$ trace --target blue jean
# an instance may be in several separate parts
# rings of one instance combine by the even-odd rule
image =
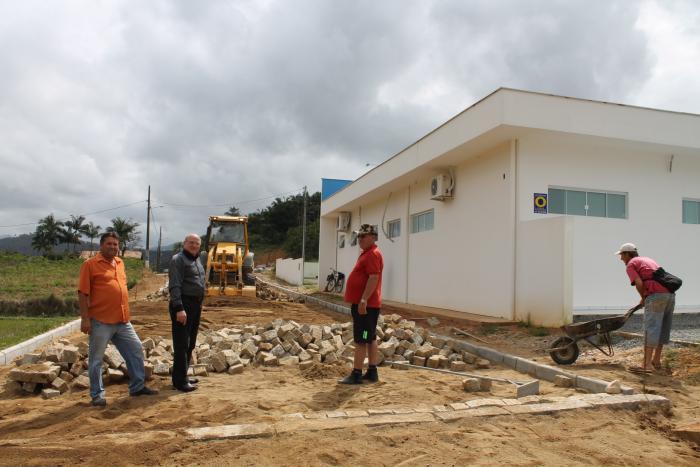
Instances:
[[[141,342],[130,322],[125,323],[109,324],[103,323],[91,318],[91,330],[89,336],[88,372],[90,381],[90,394],[92,398],[103,397],[105,393],[102,378],[102,366],[104,354],[108,344],[111,340],[125,361],[129,377],[129,392],[133,394],[143,388],[145,380],[144,358]]]
[[[658,293],[647,296],[644,305],[644,327],[646,339],[646,346],[650,347],[654,347],[670,343],[670,333],[675,303],[675,295],[670,293]]]

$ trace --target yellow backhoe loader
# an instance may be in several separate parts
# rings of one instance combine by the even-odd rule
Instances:
[[[226,216],[210,216],[204,245],[207,256],[205,265],[206,271],[205,279],[207,288],[206,296],[239,296],[256,297],[255,278],[253,274],[253,254],[250,250],[247,227],[248,217]]]

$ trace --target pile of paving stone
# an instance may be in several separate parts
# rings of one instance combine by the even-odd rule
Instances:
[[[262,300],[271,301],[292,302],[301,303],[305,303],[305,299],[303,296],[293,297],[283,292],[278,291],[270,287],[266,284],[262,282],[258,281],[256,285],[256,296]]]
[[[156,291],[147,295],[145,300],[154,301],[165,301],[169,299],[169,291],[167,283],[166,285],[162,287]]]
[[[354,347],[351,322],[323,325],[309,325],[279,319],[264,325],[252,324],[201,332],[193,357],[193,365],[189,371],[196,376],[207,376],[210,372],[235,374],[242,373],[247,366],[297,366],[303,370],[319,363],[326,364],[352,360]],[[477,368],[488,368],[489,362],[467,352],[455,350],[451,341],[431,334],[425,329],[396,315],[381,316],[377,329],[380,364],[393,362],[464,371],[471,365]],[[10,371],[9,378],[17,387],[28,393],[41,393],[44,398],[54,397],[69,390],[83,390],[89,387],[87,372],[88,343],[82,342],[76,346],[64,339],[47,347],[40,353],[29,353],[16,361],[17,367]],[[168,377],[173,369],[172,341],[161,337],[144,338],[143,345],[147,380],[154,375]],[[103,365],[103,375],[107,383],[119,382],[129,377],[125,363],[115,346],[109,345],[105,353]]]

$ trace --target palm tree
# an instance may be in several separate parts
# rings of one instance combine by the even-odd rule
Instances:
[[[117,217],[111,220],[112,226],[106,228],[107,232],[115,232],[120,238],[120,245],[121,255],[124,255],[128,245],[139,240],[138,231],[136,230],[140,223],[130,221],[132,219],[124,219],[120,217]]]
[[[99,225],[95,225],[92,221],[88,223],[83,225],[82,228],[81,233],[90,239],[90,245],[91,251],[94,250],[94,239],[100,235],[100,231],[101,227]]]
[[[54,246],[58,245],[62,238],[63,232],[63,223],[56,220],[52,213],[44,218],[40,219],[32,239],[32,247],[46,256],[52,252]]]
[[[71,221],[64,221],[65,230],[64,239],[66,244],[73,244],[73,251],[75,252],[77,246],[81,241],[80,239],[82,232],[83,234],[85,217],[81,215],[82,216],[77,216],[71,215]]]

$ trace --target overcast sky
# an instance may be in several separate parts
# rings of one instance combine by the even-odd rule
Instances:
[[[52,212],[60,218],[137,202],[132,206],[87,216],[104,227],[117,214],[144,223],[147,186],[151,185],[155,205],[212,205],[200,208],[168,206],[154,208],[155,224],[163,227],[165,244],[181,239],[189,231],[204,231],[208,214],[220,213],[233,203],[246,213],[264,207],[275,194],[296,192],[304,185],[319,191],[321,177],[355,179],[373,165],[385,160],[478,99],[503,86],[689,112],[700,113],[700,3],[695,1],[613,1],[331,0],[29,1],[0,0],[0,226],[31,223]],[[0,227],[0,236],[32,232],[35,226]]]

